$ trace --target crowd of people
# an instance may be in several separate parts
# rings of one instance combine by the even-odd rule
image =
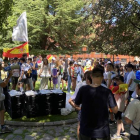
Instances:
[[[19,58],[10,59],[10,62],[8,64],[10,67],[18,65],[21,67],[8,72],[8,78],[4,81],[0,80],[0,91],[2,94],[2,88],[6,86],[10,80],[12,86],[10,88],[13,90],[20,90],[21,92],[29,90],[35,90],[36,82],[38,78],[41,79],[39,89],[58,89],[67,90],[67,94],[74,92],[74,93],[70,99],[69,102],[75,109],[79,111],[78,116],[79,123],[78,124],[77,133],[78,139],[83,140],[92,140],[96,139],[105,140],[110,140],[110,135],[109,125],[117,125],[117,132],[111,137],[115,139],[120,137],[126,134],[122,119],[122,115],[124,115],[126,123],[131,124],[130,133],[131,133],[130,140],[139,140],[140,116],[140,97],[139,99],[140,91],[140,64],[136,61],[130,62],[126,65],[122,66],[119,60],[115,62],[111,62],[111,60],[107,59],[98,59],[96,60],[91,58],[87,59],[80,58],[74,61],[72,58],[65,58],[53,57],[50,61],[47,57],[43,58],[40,56],[31,58],[27,58],[25,53],[22,58],[18,59]],[[11,129],[4,125],[4,105],[1,93],[0,108],[0,113],[1,127],[3,132],[10,130]],[[1,71],[2,69],[3,61],[1,61]]]

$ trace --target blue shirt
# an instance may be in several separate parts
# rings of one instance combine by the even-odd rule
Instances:
[[[32,70],[32,75],[37,75],[37,70]],[[38,64],[36,62],[35,67],[36,68],[38,68]],[[31,63],[32,68],[33,67],[33,63]]]

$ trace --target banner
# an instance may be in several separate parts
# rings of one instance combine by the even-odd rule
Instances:
[[[28,36],[27,27],[27,23],[26,12],[23,12],[20,17],[19,17],[17,21],[17,25],[14,27],[13,28],[12,39],[13,41],[28,42]]]
[[[3,51],[3,56],[6,57],[12,58],[16,57],[21,58],[24,53],[28,54],[26,55],[29,56],[29,53],[28,42],[25,43],[17,47],[11,48],[13,49],[9,48],[4,48]]]

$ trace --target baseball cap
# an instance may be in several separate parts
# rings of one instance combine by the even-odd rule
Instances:
[[[140,84],[140,80],[136,79],[134,79],[134,82],[138,84]]]

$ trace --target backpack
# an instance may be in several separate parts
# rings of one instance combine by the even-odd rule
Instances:
[[[29,70],[25,72],[25,74],[27,78],[31,78],[32,70],[30,68]]]
[[[140,71],[139,69],[136,73],[136,79],[140,80]]]

